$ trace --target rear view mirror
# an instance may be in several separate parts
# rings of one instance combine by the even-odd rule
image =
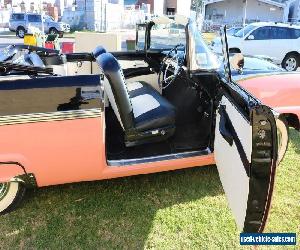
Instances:
[[[254,40],[255,39],[254,35],[249,35],[247,39],[248,40]]]
[[[244,56],[240,53],[235,54],[232,58],[231,57],[230,64],[233,69],[240,71],[238,72],[242,72],[242,71],[244,67]]]

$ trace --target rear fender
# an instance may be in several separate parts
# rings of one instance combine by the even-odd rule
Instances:
[[[300,106],[295,106],[291,107],[290,106],[286,107],[277,107],[273,109],[280,113],[280,116],[282,116],[287,120],[288,126],[293,127],[298,130],[300,130]]]
[[[0,183],[3,182],[12,182],[10,181],[23,183],[26,187],[33,187],[37,186],[35,178],[33,174],[31,174],[27,173],[23,165],[20,164],[16,162],[0,162]]]

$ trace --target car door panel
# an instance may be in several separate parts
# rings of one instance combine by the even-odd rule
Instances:
[[[73,76],[45,77],[32,78],[2,81],[0,88],[0,122],[1,128],[0,135],[3,145],[0,157],[2,162],[10,161],[18,162],[26,167],[26,171],[36,176],[38,186],[52,185],[87,180],[93,180],[99,178],[104,164],[104,114],[103,94],[99,76]],[[12,135],[16,135],[16,138],[12,140]]]
[[[267,26],[265,27],[261,27],[253,31],[242,43],[242,52],[246,55],[262,55],[271,56],[273,52],[274,53],[270,47],[270,32],[271,28]],[[253,40],[249,40],[248,37],[252,35],[254,38]]]
[[[220,177],[225,193],[239,229],[245,232],[261,232],[264,228],[269,210],[273,187],[277,158],[277,144],[276,123],[270,108],[260,104],[259,103],[249,110],[249,116],[245,116],[240,106],[231,97],[224,95],[220,102],[216,117],[215,140],[214,144],[215,158]]]
[[[246,213],[249,189],[249,177],[247,173],[250,165],[245,166],[245,162],[249,164],[251,158],[252,142],[252,135],[251,126],[249,126],[249,121],[243,117],[234,105],[230,102],[228,98],[223,97],[220,106],[216,119],[216,129],[219,133],[216,132],[215,137],[215,157],[221,181],[226,194],[229,201],[229,205],[232,210],[239,228],[243,229],[244,220]],[[232,141],[226,140],[223,129],[227,129],[227,136],[232,138]],[[240,155],[239,151],[243,151],[244,153]]]
[[[272,110],[268,107],[261,104],[262,103],[232,80],[229,58],[228,44],[226,34],[226,27],[224,27],[224,33],[222,34],[224,59],[224,72],[220,82],[221,86],[219,92],[219,102],[216,114],[214,152],[216,162],[222,184],[230,207],[232,211],[237,224],[238,228],[244,232],[262,232],[265,226],[270,207],[278,156],[277,133],[276,122]]]
[[[269,50],[268,48],[270,44],[270,41],[268,40],[244,40],[242,43],[242,50],[241,52],[245,55],[249,55],[247,56],[254,55],[258,55],[263,56],[261,55],[270,56]]]
[[[40,30],[42,29],[42,23],[41,16],[39,15],[28,15],[27,19],[28,21],[28,26],[26,27],[34,27]]]

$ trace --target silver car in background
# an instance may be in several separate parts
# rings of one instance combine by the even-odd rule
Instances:
[[[23,38],[28,31],[30,26],[31,27],[35,27],[41,30],[42,28],[42,17],[40,14],[30,13],[13,13],[10,18],[9,23],[9,27],[10,31],[15,32],[16,32],[16,36]],[[46,34],[58,34],[62,37],[64,33],[66,33],[70,32],[70,25],[62,22],[56,22],[52,17],[45,15],[44,18],[44,29]]]

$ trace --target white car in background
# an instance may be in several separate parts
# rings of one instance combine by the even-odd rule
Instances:
[[[40,14],[32,13],[12,13],[9,22],[9,30],[13,32],[16,32],[16,36],[23,39],[26,33],[30,33],[30,29],[33,27],[40,30],[42,29],[42,17]],[[60,22],[56,22],[51,16],[45,15],[44,17],[43,15],[44,23],[44,27],[45,33],[54,35],[58,33],[61,37],[65,33],[71,32],[70,31],[70,25],[66,23]]]
[[[256,23],[250,24],[236,33],[232,36],[228,36],[229,49],[231,53],[242,53],[245,55],[266,56],[272,58],[275,63],[279,64],[288,71],[296,71],[299,66],[300,68],[300,26],[287,24],[266,22],[260,22]],[[211,44],[211,48],[217,53],[221,53],[222,47],[220,38],[215,38]]]

